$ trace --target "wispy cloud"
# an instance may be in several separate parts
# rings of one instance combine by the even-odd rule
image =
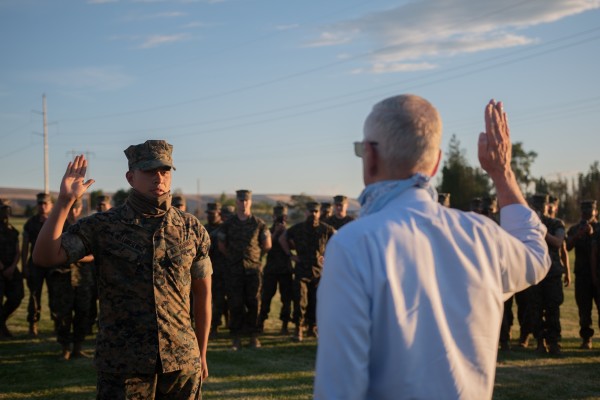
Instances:
[[[146,38],[146,39],[139,47],[144,49],[156,47],[162,45],[167,44],[184,41],[189,39],[191,35],[185,34],[175,34],[173,35],[153,35]]]
[[[61,89],[70,90],[86,90],[107,91],[118,90],[132,83],[134,79],[122,71],[120,67],[110,66],[105,66],[101,67],[88,67],[54,70],[27,72],[24,73],[26,79],[45,84],[54,85]]]
[[[431,69],[432,64],[426,60],[431,57],[445,57],[494,49],[526,45],[538,42],[535,38],[526,36],[523,32],[525,28],[554,22],[567,17],[600,7],[600,0],[560,0],[528,1],[518,0],[491,3],[478,0],[423,0],[418,2],[413,2],[326,27],[319,37],[305,45],[309,47],[337,46],[360,41],[367,44],[371,49],[371,67],[356,70],[378,73],[405,71],[420,65],[425,69]]]

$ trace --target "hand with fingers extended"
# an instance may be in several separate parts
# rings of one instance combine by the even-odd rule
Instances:
[[[67,168],[62,180],[60,190],[60,196],[65,198],[74,200],[81,197],[89,187],[95,182],[91,179],[84,181],[87,168],[87,161],[83,155],[77,155],[73,161],[68,164]]]
[[[503,109],[503,104],[491,99],[485,109],[484,115],[485,123],[485,132],[482,132],[479,137],[478,150],[479,160],[482,167],[490,176],[493,180],[497,177],[505,176],[506,172],[511,170],[512,147],[510,139],[510,133],[506,114]]]

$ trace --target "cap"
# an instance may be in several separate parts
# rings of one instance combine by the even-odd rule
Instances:
[[[482,207],[482,200],[480,197],[476,197],[472,199],[470,203],[470,210],[473,211],[481,211]]]
[[[322,202],[320,203],[321,207],[321,210],[324,211],[329,211],[332,207],[332,206],[330,202]]]
[[[482,206],[484,209],[489,208],[494,208],[494,210],[497,206],[497,199],[494,197],[484,197],[482,200]]]
[[[97,195],[96,202],[98,204],[110,204],[111,197],[106,195],[99,195],[98,197]]]
[[[347,203],[347,197],[343,195],[337,195],[333,197],[333,199],[335,204],[340,204]]]
[[[172,154],[173,146],[164,140],[148,140],[141,144],[129,146],[124,152],[128,160],[128,164],[129,170],[150,170],[162,167],[168,167],[175,170],[172,160]]]
[[[186,205],[186,200],[184,196],[182,195],[173,195],[172,198],[171,204],[176,207],[183,206],[181,205]]]
[[[309,202],[305,204],[308,211],[320,211],[320,204],[316,202]]]
[[[216,202],[217,203],[207,203],[206,213],[215,213],[220,212],[221,208],[221,207],[220,203]]]
[[[596,200],[584,200],[580,202],[580,206],[582,209],[585,208],[596,208],[597,204]]]
[[[531,199],[532,206],[540,206],[548,204],[549,200],[549,198],[548,194],[534,194]]]
[[[240,200],[250,200],[252,197],[252,191],[248,190],[237,190],[236,193],[236,198]]]
[[[52,200],[50,194],[44,193],[38,193],[36,196],[37,203],[40,204],[38,203],[52,202]]]
[[[288,214],[288,207],[284,205],[275,205],[273,209],[273,215],[276,217],[280,217]]]
[[[236,209],[232,206],[228,205],[229,206],[222,206],[221,209],[221,214],[224,216],[226,216],[234,214],[235,210]]]
[[[445,206],[449,206],[450,204],[450,200],[451,194],[449,193],[438,193],[438,202],[443,205]]]
[[[549,198],[549,202],[551,203],[555,203],[559,200],[556,196],[550,195]]]

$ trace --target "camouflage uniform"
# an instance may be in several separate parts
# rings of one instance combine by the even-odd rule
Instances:
[[[216,332],[222,321],[223,315],[228,321],[227,310],[227,305],[225,281],[226,258],[218,249],[218,236],[223,220],[218,223],[207,223],[204,226],[210,236],[211,242],[211,246],[209,254],[213,269],[212,282],[212,311],[211,332]],[[220,205],[217,203],[208,203],[207,208],[207,213],[212,212],[220,212]]]
[[[30,291],[29,298],[27,320],[30,324],[30,326],[35,324],[39,321],[42,307],[41,298],[44,281],[49,285],[48,277],[50,273],[50,269],[41,267],[33,263],[32,257],[33,249],[39,233],[45,221],[41,220],[39,215],[34,215],[27,220],[24,226],[24,237],[26,237],[30,244],[29,248],[28,263],[29,276],[27,278],[27,285]],[[52,291],[48,286],[48,303],[52,314],[53,299],[52,298]]]
[[[0,270],[0,336],[12,336],[6,326],[6,321],[10,316],[19,306],[24,296],[24,287],[21,273],[18,268],[15,268],[12,276],[10,279],[4,275],[4,270],[12,265],[18,253],[19,233],[8,221],[8,214],[4,218],[0,219],[0,260],[5,269]],[[2,205],[2,213],[8,213],[8,205]]]
[[[273,242],[272,247],[267,256],[267,261],[263,273],[263,279],[262,296],[260,316],[261,328],[269,315],[271,302],[278,288],[278,285],[282,304],[279,317],[282,322],[282,334],[287,333],[287,325],[291,319],[291,305],[293,298],[293,270],[290,258],[284,251],[279,243],[279,237],[286,231],[283,225],[284,219],[287,215],[287,207],[277,206],[274,209],[274,216],[275,220],[270,230]],[[280,229],[277,229],[277,224],[281,224]]]
[[[288,242],[293,242],[299,261],[295,263],[294,278],[294,322],[298,328],[307,325],[313,328],[316,324],[316,294],[322,271],[322,257],[324,254],[326,245],[331,236],[335,233],[335,229],[329,225],[319,221],[316,225],[309,221],[305,221],[292,226],[286,233]]]
[[[212,269],[209,257],[210,237],[196,217],[170,206],[170,195],[166,194],[155,199],[146,197],[133,189],[124,205],[79,220],[62,235],[62,245],[67,255],[67,262],[72,263],[89,254],[93,254],[98,271],[98,288],[100,307],[95,363],[98,373],[98,399],[125,398],[154,398],[154,392],[161,392],[167,399],[200,398],[201,370],[201,356],[196,336],[190,321],[190,295],[192,280],[210,277]],[[170,155],[172,146],[163,141],[148,141],[141,145],[131,146],[126,151],[130,169],[150,170],[164,164],[172,168]]]
[[[568,241],[567,245],[569,250],[575,248],[575,297],[579,313],[580,336],[585,344],[587,342],[591,343],[591,339],[594,334],[594,330],[592,327],[592,310],[594,302],[600,316],[600,295],[593,285],[590,266],[593,236],[589,235],[577,238],[577,233],[580,228],[580,223],[569,228],[567,235]],[[600,223],[594,220],[591,223],[594,233],[600,231]],[[586,203],[587,202],[582,202],[582,206]]]
[[[271,234],[262,219],[252,215],[242,222],[236,214],[222,224],[218,236],[220,241],[225,243],[227,250],[227,264],[225,275],[227,297],[230,314],[230,332],[235,336],[245,331],[255,334],[259,332],[259,312],[261,277],[261,258],[262,254],[261,245]]]

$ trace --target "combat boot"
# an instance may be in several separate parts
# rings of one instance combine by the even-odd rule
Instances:
[[[62,347],[61,359],[67,361],[65,360],[69,360],[71,358],[71,354],[70,345],[68,344],[63,344]]]
[[[91,355],[82,350],[82,344],[78,342],[79,343],[74,343],[73,350],[72,355],[71,353],[71,358],[91,358]]]
[[[289,334],[288,327],[288,323],[289,322],[286,321],[282,322],[282,326],[280,331],[280,335],[287,335]]]
[[[241,347],[241,341],[239,337],[240,336],[234,336],[232,340],[232,344],[231,349],[233,351],[238,351]]]
[[[520,336],[519,343],[519,347],[524,348],[528,348],[529,336],[528,334],[521,334]]]
[[[587,339],[583,339],[581,345],[580,344],[580,349],[583,349],[588,350],[592,349],[592,339],[590,338],[585,338]]]
[[[540,353],[541,354],[547,354],[548,351],[544,342],[544,339],[538,339],[537,341],[537,345],[536,352]]]
[[[508,341],[501,341],[500,344],[500,350],[504,352],[507,352],[511,350],[510,342]]]
[[[296,342],[302,342],[303,340],[303,335],[302,328],[298,325],[297,324],[294,333],[293,340]]]
[[[556,342],[555,342],[548,344],[548,350],[549,354],[554,355],[561,355],[562,353],[560,344]]]
[[[38,326],[36,322],[32,322],[34,323],[30,323],[29,328],[29,335],[32,336],[38,336]]]
[[[260,348],[261,346],[261,344],[258,338],[258,336],[257,334],[253,334],[251,337],[250,342],[250,347],[256,349]]]

